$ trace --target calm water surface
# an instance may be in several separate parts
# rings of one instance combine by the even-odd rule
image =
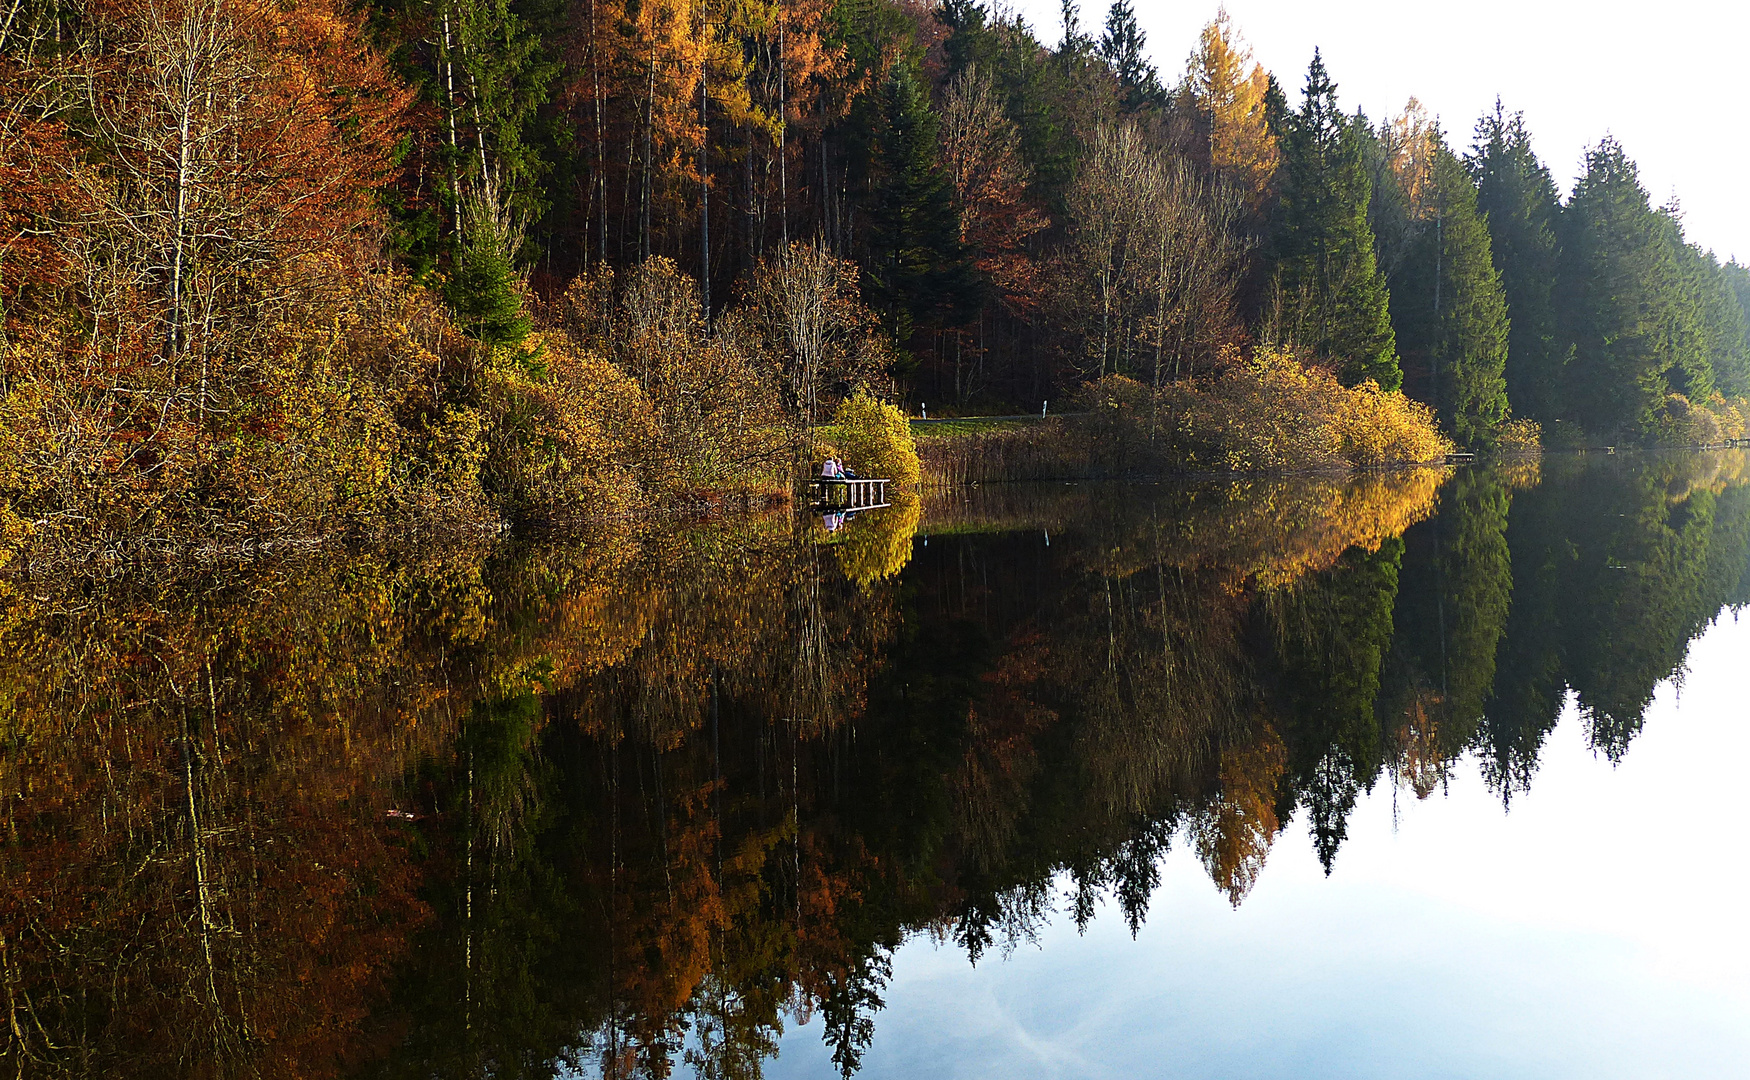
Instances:
[[[1750,461],[1733,453],[1578,459],[1403,475],[1188,486],[997,488],[832,522],[790,517],[613,527],[582,537],[72,581],[0,583],[1,1009],[0,1059],[23,1075],[438,1077],[507,1076],[1626,1077],[1750,1075],[1750,848],[1739,825],[1750,668]]]

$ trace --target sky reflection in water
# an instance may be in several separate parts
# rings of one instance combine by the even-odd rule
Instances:
[[[884,1011],[861,1075],[868,1077],[1115,1077],[1334,1078],[1407,1077],[1646,1078],[1750,1075],[1750,930],[1743,903],[1750,880],[1750,845],[1738,824],[1742,763],[1750,758],[1750,622],[1727,613],[1691,646],[1686,679],[1661,685],[1641,733],[1619,766],[1591,750],[1572,702],[1549,740],[1533,786],[1506,811],[1470,763],[1425,802],[1388,784],[1361,798],[1329,879],[1324,876],[1302,817],[1284,830],[1255,889],[1236,910],[1182,843],[1166,858],[1147,922],[1134,940],[1109,906],[1084,935],[1060,916],[1032,943],[971,966],[961,948],[915,937],[898,952]],[[769,1077],[820,1076],[832,1071],[817,1022],[787,1033]]]

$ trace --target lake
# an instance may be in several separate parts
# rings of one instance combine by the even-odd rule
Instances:
[[[1727,452],[1575,456],[1407,473],[1146,485],[1007,485],[927,497],[847,518],[784,514],[600,524],[531,539],[411,538],[393,550],[327,551],[0,583],[0,774],[4,813],[0,970],[10,1022],[1,1057],[23,1075],[351,1077],[1629,1077],[1750,1075],[1749,849],[1735,820],[1750,741],[1750,457]]]

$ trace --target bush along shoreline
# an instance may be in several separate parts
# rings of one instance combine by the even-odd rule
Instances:
[[[1031,424],[924,436],[917,441],[928,481],[936,487],[1013,480],[1128,478],[1191,474],[1274,474],[1300,472],[1340,472],[1441,463],[1456,447],[1440,430],[1433,411],[1396,390],[1384,391],[1369,379],[1351,387],[1292,349],[1263,345],[1244,353],[1234,347],[1225,351],[1222,366],[1209,375],[1155,387],[1112,374],[1081,389],[1070,415]],[[1535,424],[1508,424],[1502,443],[1537,447]]]
[[[152,553],[243,551],[320,539],[375,540],[421,532],[473,532],[562,519],[788,503],[807,458],[812,417],[839,411],[850,455],[864,454],[893,407],[879,402],[891,354],[876,321],[858,298],[856,267],[798,243],[768,260],[735,303],[707,327],[696,281],[659,256],[620,276],[606,269],[581,276],[549,299],[533,298],[500,267],[505,304],[469,319],[391,268],[331,262],[288,268],[274,316],[223,357],[199,356],[194,342],[176,364],[92,350],[89,341],[56,326],[5,347],[5,393],[0,398],[0,561],[21,553],[34,564],[68,562],[99,552],[114,561]]]

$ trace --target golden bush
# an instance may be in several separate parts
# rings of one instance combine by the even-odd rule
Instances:
[[[1241,473],[1366,468],[1440,460],[1452,446],[1438,430],[1432,410],[1396,391],[1384,392],[1371,382],[1347,389],[1327,370],[1307,364],[1289,350],[1262,346],[1247,356],[1232,348],[1223,353],[1223,369],[1209,378],[1172,384],[1157,391],[1122,376],[1109,376],[1084,389],[1073,433],[1092,469],[1108,474],[1189,469]]]
[[[1325,374],[1341,396],[1335,419],[1343,458],[1356,468],[1439,461],[1454,448],[1451,441],[1440,432],[1431,408],[1406,396],[1400,391],[1383,392],[1371,379],[1352,389],[1343,389]]]
[[[840,404],[834,415],[832,433],[838,449],[849,466],[861,476],[890,479],[898,493],[915,490],[920,480],[921,470],[915,443],[911,435],[909,422],[898,408],[875,398],[861,389]]]
[[[913,541],[922,513],[922,500],[915,494],[907,493],[896,496],[890,506],[858,514],[838,535],[834,545],[836,559],[846,577],[864,589],[899,573],[911,561]]]
[[[514,514],[567,509],[614,515],[628,510],[640,491],[637,466],[641,449],[655,437],[655,420],[647,397],[635,381],[603,358],[576,350],[557,336],[538,340],[533,364],[522,354],[500,356],[482,374],[482,405],[488,432],[482,480],[504,508]]]
[[[1542,449],[1542,428],[1537,422],[1526,418],[1518,418],[1503,424],[1496,436],[1496,447],[1503,452],[1512,453],[1536,453]]]

